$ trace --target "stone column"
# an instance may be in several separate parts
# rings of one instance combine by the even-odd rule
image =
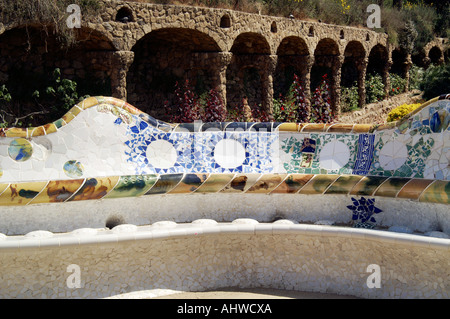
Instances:
[[[384,90],[385,98],[389,98],[390,82],[389,72],[393,62],[391,58],[386,62],[386,64],[383,69],[382,80],[383,78]]]
[[[263,85],[263,96],[262,107],[267,111],[269,115],[273,115],[273,97],[274,93],[273,84],[273,79],[275,72],[277,63],[278,55],[270,55],[266,57],[266,67],[263,73],[263,77],[262,81]]]
[[[126,101],[127,97],[127,79],[126,81],[128,71],[134,59],[134,51],[113,51],[111,58],[111,80],[112,96],[116,98],[121,99]]]
[[[365,105],[366,101],[366,94],[365,81],[368,63],[368,58],[363,58],[356,63],[358,63],[357,68],[359,72],[358,75],[358,93],[359,97],[358,104],[359,107],[363,107]]]
[[[411,54],[408,54],[406,58],[404,69],[404,77],[406,80],[406,85],[405,92],[409,91],[410,77],[410,76],[409,72],[413,64],[411,57]]]
[[[306,57],[306,68],[305,68],[302,80],[304,84],[305,96],[305,101],[307,106],[308,112],[308,121],[311,115],[311,71],[315,61],[315,57],[312,55],[310,55]]]
[[[336,116],[339,116],[340,112],[340,100],[341,92],[340,88],[341,76],[341,71],[345,58],[343,55],[340,55],[335,57],[334,61],[335,61],[332,66],[332,70],[331,89],[333,93],[332,97],[333,107],[334,112]]]
[[[233,56],[234,55],[230,52],[219,52],[218,55],[218,63],[217,70],[218,74],[217,79],[217,83],[215,83],[215,86],[218,93],[224,104],[225,110],[227,106],[227,75],[226,77],[227,70]]]
[[[431,63],[431,59],[427,56],[426,55],[423,59],[423,63],[424,69],[428,69],[428,67],[429,67]]]

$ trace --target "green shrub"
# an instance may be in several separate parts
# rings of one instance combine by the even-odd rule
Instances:
[[[373,103],[383,100],[383,99],[385,95],[384,90],[384,86],[383,81],[381,75],[377,74],[373,75],[374,74],[369,74],[366,79],[366,104]]]
[[[390,84],[391,86],[389,91],[389,95],[392,96],[397,95],[406,91],[406,88],[407,84],[406,79],[403,78],[399,75],[395,74],[391,73],[393,74],[390,74]]]
[[[6,85],[2,84],[4,85],[0,86],[0,101],[2,100],[8,102],[12,101],[11,100],[11,95],[6,87]]]
[[[408,20],[405,24],[404,27],[399,30],[399,35],[398,40],[400,48],[404,49],[409,55],[413,52],[415,44],[415,40],[417,39],[418,35],[418,33],[414,23],[412,20]]]
[[[413,1],[410,1],[402,7],[404,8],[399,13],[399,17],[404,21],[411,21],[408,23],[413,23],[414,28],[417,32],[414,41],[414,46],[413,51],[418,52],[429,42],[433,39],[433,35],[434,23],[438,15],[438,10],[435,5],[431,4],[424,3],[423,1],[417,1],[414,4]],[[405,31],[404,25],[399,31],[401,33]],[[407,33],[412,30],[408,30]],[[411,36],[411,32],[409,35]]]
[[[443,94],[448,94],[450,91],[450,63],[446,63],[446,64],[438,66],[430,66],[424,73],[423,79],[418,87],[423,91],[423,99],[428,100]]]
[[[359,99],[358,88],[356,84],[352,85],[354,86],[348,87],[342,87],[341,90],[341,101],[342,111],[345,112],[356,110],[359,108]]]
[[[281,96],[280,97],[279,99],[274,99],[273,102],[273,117],[275,122],[296,122],[297,120],[297,108],[295,104],[291,101],[287,100]]]
[[[11,76],[9,82],[0,86],[0,127],[17,127],[42,125],[55,120],[62,116],[72,107],[77,103],[89,95],[81,96],[79,95],[76,82],[72,80],[61,78],[61,74],[60,69],[56,68],[53,72],[53,76],[43,83],[44,76],[40,74],[30,74],[29,77],[23,75],[17,78]],[[41,82],[33,82],[27,83],[27,78],[36,79],[41,79]]]
[[[409,89],[412,90],[416,90],[420,89],[419,87],[420,83],[423,79],[424,73],[424,69],[416,65],[414,65],[410,68],[409,73]]]

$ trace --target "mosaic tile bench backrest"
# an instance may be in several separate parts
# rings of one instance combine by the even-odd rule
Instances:
[[[156,194],[197,193],[246,193],[339,194],[357,196],[378,196],[402,198],[427,202],[450,204],[450,94],[430,100],[401,121],[385,125],[343,124],[269,123],[206,123],[170,124],[155,119],[123,101],[108,97],[91,97],[79,103],[59,120],[36,128],[10,128],[0,130],[0,206],[25,205],[107,198],[127,197]]]

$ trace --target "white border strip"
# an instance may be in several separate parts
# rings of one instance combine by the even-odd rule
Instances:
[[[167,226],[154,225],[150,226],[120,225],[111,230],[103,229],[94,230],[83,235],[72,233],[55,234],[47,232],[41,237],[35,237],[27,235],[13,236],[0,236],[0,252],[4,251],[29,249],[58,248],[83,245],[114,244],[121,242],[130,241],[165,239],[173,239],[187,236],[222,235],[300,235],[330,237],[346,237],[350,239],[358,239],[411,246],[421,246],[432,249],[450,251],[450,239],[441,238],[369,229],[320,225],[284,223],[277,222],[271,223],[260,223],[255,220],[251,222],[239,222],[208,224],[191,223],[181,224],[171,223]]]

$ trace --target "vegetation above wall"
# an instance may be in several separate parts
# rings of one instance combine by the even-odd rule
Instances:
[[[32,21],[36,24],[41,24],[44,30],[49,33],[51,32],[57,36],[62,46],[68,46],[76,42],[73,28],[68,28],[66,21],[67,17],[66,9],[71,4],[78,4],[84,15],[95,15],[99,13],[100,5],[97,0],[18,0],[14,1],[8,0],[0,0],[0,21],[6,24],[12,20],[19,24],[26,24]]]
[[[430,99],[445,93],[450,92],[450,81],[449,83],[450,76],[450,63],[439,66],[433,66],[428,69],[424,72],[423,79],[420,83],[419,87],[424,93],[423,95],[424,99]]]
[[[66,78],[62,78],[60,69],[56,68],[51,77],[41,74],[36,73],[25,79],[19,74],[13,74],[11,81],[8,82],[8,87],[4,84],[0,86],[0,128],[13,127],[37,126],[43,123],[55,120],[61,117],[75,104],[90,96],[80,94],[86,90],[77,86],[77,82]]]

